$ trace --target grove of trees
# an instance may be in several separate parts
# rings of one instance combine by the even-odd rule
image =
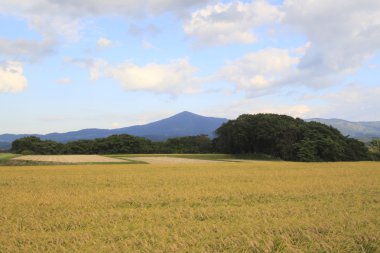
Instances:
[[[369,150],[371,154],[372,155],[374,160],[380,160],[380,139],[376,139],[372,140],[369,144]]]
[[[300,119],[295,119],[289,116],[273,114],[259,114],[253,115],[245,114],[240,116],[235,120],[231,120],[224,124],[216,131],[217,137],[214,141],[216,150],[220,152],[233,154],[252,153],[261,153],[291,161],[348,161],[369,160],[369,155],[368,150],[364,143],[352,138],[344,136],[335,128],[316,122],[306,122]]]

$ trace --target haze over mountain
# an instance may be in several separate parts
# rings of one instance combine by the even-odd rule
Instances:
[[[366,142],[372,139],[376,138],[380,138],[380,121],[371,121],[355,122],[351,122],[346,120],[338,119],[330,119],[314,118],[312,119],[308,119],[305,121],[316,121],[328,125],[332,126],[336,128],[345,135],[349,135],[350,136]]]
[[[0,149],[8,149],[13,141],[20,138],[28,136],[36,136],[44,140],[51,140],[65,143],[66,142],[87,139],[91,139],[102,138],[118,134],[128,134],[147,138],[154,141],[162,141],[174,137],[199,135],[204,134],[212,136],[215,130],[220,127],[223,123],[229,120],[225,118],[207,117],[185,111],[171,117],[147,124],[143,125],[138,125],[115,129],[86,129],[64,133],[52,133],[44,135],[36,134],[6,134],[0,135]],[[339,130],[344,134],[364,141],[368,141],[374,138],[380,138],[380,121],[368,122],[354,122],[338,119],[330,119],[312,118],[305,121],[316,121],[324,124],[333,126]]]

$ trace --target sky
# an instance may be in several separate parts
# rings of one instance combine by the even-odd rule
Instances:
[[[0,133],[39,133],[62,132],[87,128],[115,128],[147,123],[167,117],[183,111],[190,111],[198,114],[233,119],[244,113],[280,113],[302,118],[338,118],[354,121],[380,121],[380,0],[282,0],[225,1],[203,0],[105,0],[0,0]]]

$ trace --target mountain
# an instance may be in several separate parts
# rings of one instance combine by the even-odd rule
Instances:
[[[345,135],[348,135],[354,138],[356,138],[365,142],[369,141],[375,138],[380,138],[380,121],[366,122],[352,122],[344,120],[338,119],[328,119],[315,118],[311,119],[307,119],[306,121],[314,121],[318,122],[335,127]]]
[[[102,138],[117,134],[128,134],[147,138],[156,141],[162,141],[174,137],[198,135],[204,134],[212,136],[215,130],[228,120],[223,118],[207,117],[185,111],[168,118],[144,125],[139,125],[116,129],[87,129],[63,133],[52,133],[44,135],[33,134],[29,135],[24,134],[20,135],[6,134],[0,135],[0,142],[6,143],[10,143],[19,138],[30,136],[36,136],[44,140],[52,140],[65,143],[66,142],[85,139],[89,139]]]
[[[229,119],[202,116],[189,112],[185,111],[171,117],[155,122],[149,124],[118,129],[114,132],[117,134],[126,133],[137,136],[141,136],[146,137],[152,139],[165,139],[173,137],[187,136],[191,136],[203,134],[207,135],[212,136],[215,130],[221,126],[225,122]]]

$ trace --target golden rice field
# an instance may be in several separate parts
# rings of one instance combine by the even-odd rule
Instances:
[[[268,162],[210,162],[191,164],[125,164],[0,167],[0,252],[380,252],[380,163],[369,162],[351,163],[308,163]]]

